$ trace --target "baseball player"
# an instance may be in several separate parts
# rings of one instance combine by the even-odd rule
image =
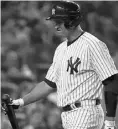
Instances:
[[[53,22],[57,31],[68,38],[58,46],[55,52],[54,56],[53,61],[48,71],[44,81],[40,82],[30,93],[19,99],[13,101],[12,105],[17,106],[24,106],[39,100],[45,96],[55,87],[57,91],[57,106],[63,110],[61,115],[63,127],[65,129],[101,129],[103,125],[104,121],[104,114],[101,105],[102,94],[103,84],[107,87],[106,81],[110,77],[117,74],[118,72],[110,55],[107,46],[101,41],[97,38],[91,34],[82,30],[80,26],[80,22],[82,21],[82,17],[79,5],[73,2],[58,1],[56,5],[53,6],[51,16],[46,19]]]

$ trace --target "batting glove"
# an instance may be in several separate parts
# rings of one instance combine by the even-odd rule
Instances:
[[[24,105],[24,101],[21,97],[20,99],[12,100],[12,103],[9,105],[12,105],[14,109],[18,109],[19,107]]]
[[[115,122],[116,121],[111,121],[105,120],[104,125],[105,123],[104,129],[116,129]]]

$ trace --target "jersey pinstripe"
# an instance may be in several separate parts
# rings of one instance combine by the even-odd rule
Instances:
[[[70,104],[76,101],[82,101],[88,99],[94,99],[98,98],[102,99],[102,90],[103,84],[102,86],[102,81],[112,75],[118,73],[118,72],[110,55],[107,46],[101,41],[94,36],[87,32],[84,33],[84,34],[80,36],[77,40],[68,46],[66,41],[65,41],[58,46],[56,50],[54,55],[53,62],[48,71],[46,77],[46,79],[52,82],[56,83],[57,89],[57,105],[62,107],[68,104]]]
[[[62,120],[62,122],[64,129],[101,129],[103,125],[104,117],[104,115],[101,105],[96,105],[98,106],[91,106],[85,107],[87,106],[83,107],[77,108],[70,112],[62,112],[61,116]]]

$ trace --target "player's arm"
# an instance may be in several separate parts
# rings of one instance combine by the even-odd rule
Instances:
[[[56,89],[56,81],[58,77],[57,70],[57,65],[56,61],[57,59],[56,52],[57,54],[56,50],[53,58],[53,62],[48,70],[47,74],[44,81],[41,82],[36,85],[31,92],[24,96],[23,98],[19,99],[13,101],[14,105],[18,105],[23,106],[24,104],[24,106],[37,101],[45,97],[50,93]]]
[[[22,98],[15,100],[13,102],[14,105],[18,105],[23,106],[24,104],[24,106],[37,101],[45,97],[55,89],[56,89],[56,83],[55,83],[58,77],[57,74],[58,76],[57,71],[57,67],[55,59],[55,57],[56,53],[54,56],[53,62],[48,70],[47,74],[44,81],[41,82],[36,85],[31,92],[26,95]]]
[[[13,105],[24,106],[25,106],[32,103],[37,101],[45,97],[50,93],[54,91],[54,88],[52,88],[53,86],[54,85],[50,85],[52,86],[51,88],[48,83],[45,81],[41,81],[43,82],[38,83],[32,90],[31,92],[27,94],[22,98],[15,100],[13,100]],[[54,84],[55,86],[55,83]]]
[[[103,81],[104,87],[104,96],[105,100],[106,110],[107,111],[106,114],[107,117],[115,117],[116,115],[117,100],[118,92],[118,74],[116,74],[112,75],[112,76],[108,78]]]
[[[103,81],[104,87],[104,95],[106,110],[106,118],[105,123],[106,129],[107,129],[107,126],[109,129],[109,126],[114,127],[115,125],[115,119],[114,121],[116,114],[117,105],[118,89],[118,74],[116,74],[112,75],[112,76],[108,78]]]
[[[54,90],[53,88],[48,85],[45,81],[41,81],[43,82],[38,83],[34,89],[28,94],[23,97],[24,103],[24,105],[27,105],[34,102],[39,100],[45,97]]]

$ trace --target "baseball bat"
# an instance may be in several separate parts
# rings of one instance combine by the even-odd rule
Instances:
[[[10,96],[8,94],[4,94],[2,97],[2,103],[4,103],[5,107],[6,108],[4,108],[6,113],[8,117],[10,122],[13,129],[19,129],[18,123],[17,122],[15,113],[13,108],[11,104],[10,106],[11,102],[12,104]]]

